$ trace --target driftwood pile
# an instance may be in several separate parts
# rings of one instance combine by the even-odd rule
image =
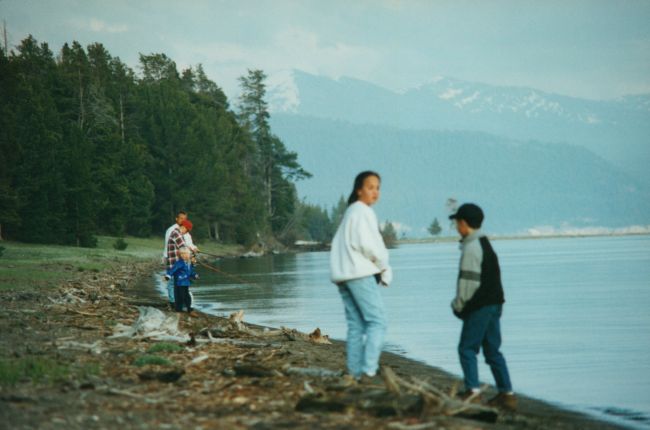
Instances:
[[[344,374],[345,364],[344,345],[329,340],[318,328],[308,335],[288,328],[272,329],[246,324],[242,310],[225,318],[203,315],[196,317],[164,311],[164,301],[134,297],[129,291],[138,273],[125,266],[109,276],[98,274],[63,286],[36,309],[10,310],[12,315],[28,315],[30,330],[22,339],[28,344],[32,335],[40,347],[39,354],[55,356],[60,362],[73,363],[75,367],[93,366],[99,370],[91,374],[73,375],[49,397],[54,404],[30,403],[32,409],[18,408],[7,413],[9,418],[28,427],[52,420],[52,411],[73,410],[76,422],[63,413],[56,416],[64,428],[84,428],[84,420],[98,420],[106,429],[145,422],[153,429],[166,424],[172,428],[253,428],[257,429],[294,428],[340,428],[417,430],[443,427],[449,429],[474,428],[456,417],[492,422],[498,418],[496,410],[456,399],[454,392],[446,393],[427,382],[398,375],[388,367],[382,367],[381,380],[358,382]],[[12,398],[40,398],[26,391],[11,393]]]
[[[496,422],[498,415],[497,410],[473,403],[471,398],[462,401],[456,398],[455,388],[448,394],[426,382],[415,379],[407,380],[397,375],[390,367],[385,366],[380,369],[384,384],[364,384],[344,375],[342,371],[312,366],[299,367],[286,363],[279,366],[277,360],[292,354],[292,347],[282,341],[300,341],[324,345],[332,344],[318,329],[307,335],[285,328],[270,330],[246,325],[243,321],[244,312],[240,310],[218,324],[203,328],[189,335],[186,344],[194,351],[200,350],[202,345],[215,344],[243,349],[242,353],[234,356],[234,363],[221,371],[222,376],[266,379],[303,378],[303,391],[295,407],[296,411],[306,413],[348,413],[358,411],[378,417],[417,417],[421,419],[456,416],[488,422]],[[140,307],[140,316],[131,329],[123,331],[128,335],[140,338],[171,339],[183,339],[176,327],[168,325],[170,317],[155,309]],[[161,372],[149,371],[138,374],[140,380],[157,380],[163,382],[175,382],[185,373],[183,369]],[[202,354],[192,359],[185,367],[197,365],[211,359],[210,355]],[[168,333],[161,333],[160,327],[167,327]],[[151,327],[150,332],[143,331],[141,327]],[[148,324],[147,320],[154,320],[157,324]]]

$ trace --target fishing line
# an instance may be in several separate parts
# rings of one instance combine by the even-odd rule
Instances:
[[[254,286],[260,286],[260,284],[254,283],[246,280],[240,277],[228,273],[215,267],[200,260],[196,260],[198,264],[206,268],[238,282],[239,283]]]
[[[216,258],[221,258],[224,256],[221,256],[213,254],[203,251],[198,251],[199,254],[203,254]]]

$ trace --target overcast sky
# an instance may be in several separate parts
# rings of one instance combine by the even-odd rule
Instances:
[[[416,87],[438,75],[498,85],[528,86],[555,93],[594,99],[608,99],[627,94],[650,93],[650,0],[479,1],[359,0],[297,1],[285,0],[251,1],[55,0],[0,0],[0,18],[6,22],[11,47],[30,33],[57,52],[65,42],[76,40],[85,45],[94,42],[102,42],[111,53],[136,68],[139,53],[163,52],[177,62],[179,69],[202,62],[207,73],[231,98],[238,93],[236,78],[246,73],[246,68],[261,68],[270,75],[282,70],[297,69],[334,78],[344,75],[369,81],[394,90]]]

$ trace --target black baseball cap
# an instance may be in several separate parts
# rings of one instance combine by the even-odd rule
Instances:
[[[478,205],[471,203],[465,203],[460,206],[455,213],[449,216],[449,219],[461,219],[466,221],[470,225],[476,225],[481,226],[484,216],[482,209]]]

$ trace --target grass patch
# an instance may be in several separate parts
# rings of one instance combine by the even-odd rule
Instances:
[[[141,367],[147,365],[153,365],[170,366],[172,365],[171,361],[163,357],[155,355],[146,354],[136,358],[133,364],[136,366]]]
[[[101,272],[112,267],[116,264],[131,262],[135,260],[144,261],[159,261],[162,253],[163,245],[163,237],[143,238],[128,237],[128,249],[121,251],[114,249],[115,237],[99,236],[97,248],[82,248],[71,246],[29,244],[7,241],[2,243],[4,250],[0,267],[0,290],[29,290],[45,288],[55,286],[66,280],[71,280],[78,276],[90,273]],[[241,252],[242,248],[237,245],[224,245],[213,242],[197,243],[200,248],[212,254],[219,255],[235,255]]]
[[[101,364],[94,362],[86,363],[81,366],[81,368],[76,371],[77,376],[82,378],[86,378],[89,376],[98,376],[101,372]]]
[[[27,357],[19,359],[0,359],[0,385],[7,385],[12,386],[21,381],[30,380],[34,382],[52,382],[63,379],[69,375],[69,368],[50,359],[44,358]]]
[[[148,349],[147,353],[152,354],[160,352],[179,352],[184,350],[184,348],[178,344],[165,342],[160,342],[153,345]]]

